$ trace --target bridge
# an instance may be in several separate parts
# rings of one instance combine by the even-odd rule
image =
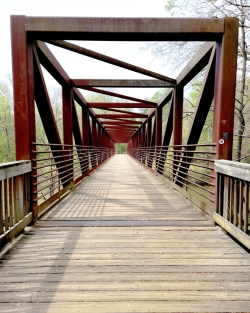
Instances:
[[[11,16],[14,94],[16,161],[0,165],[0,243],[1,250],[0,312],[250,312],[249,201],[249,165],[232,161],[233,124],[238,35],[238,20],[234,18],[217,19],[89,18],[58,18]],[[87,49],[65,40],[130,41],[199,41],[205,42],[176,78],[168,77]],[[83,55],[145,75],[151,79],[127,80],[74,79],[69,77],[49,48],[52,45]],[[187,137],[183,138],[183,100],[185,87],[201,70],[205,73],[199,97]],[[56,123],[44,76],[44,68],[62,86],[63,127],[61,134]],[[109,91],[103,87],[166,88],[166,92],[157,103]],[[199,139],[211,106],[213,104],[213,133],[210,143],[200,143]],[[114,97],[114,102],[87,102],[80,91],[82,89]],[[39,114],[47,138],[45,142],[38,142],[36,132],[37,114]],[[127,154],[115,154],[115,143],[127,143]],[[139,108],[151,108],[148,114],[139,112]],[[168,111],[167,118],[163,120],[163,109]]]

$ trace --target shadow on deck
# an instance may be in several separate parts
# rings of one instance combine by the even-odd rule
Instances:
[[[26,228],[25,232],[7,252],[1,255],[0,282],[0,312],[142,312],[250,312],[250,255],[232,240],[218,227],[198,213],[195,209],[175,192],[127,155],[115,155],[88,179],[33,226]]]

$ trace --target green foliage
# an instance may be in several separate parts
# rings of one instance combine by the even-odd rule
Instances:
[[[126,151],[126,144],[124,143],[117,143],[115,147],[116,151],[116,154],[124,154]]]
[[[7,162],[14,161],[15,157],[14,140],[14,116],[13,111],[12,94],[9,86],[7,83],[1,82],[0,85],[0,162],[2,163]]]
[[[168,13],[169,11],[172,16],[173,14],[173,12],[171,12],[175,7],[175,2],[177,1],[173,0],[168,0],[167,4],[165,5],[165,9]]]

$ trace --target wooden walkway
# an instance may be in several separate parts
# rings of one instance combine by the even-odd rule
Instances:
[[[116,155],[52,210],[34,226],[27,228],[25,232],[8,252],[0,256],[0,312],[50,313],[95,312],[119,313],[138,312],[250,312],[250,255],[220,230],[214,226],[174,192],[166,187],[162,182],[128,156],[124,155]]]

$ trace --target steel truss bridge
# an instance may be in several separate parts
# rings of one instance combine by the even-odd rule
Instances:
[[[229,312],[250,312],[249,201],[249,165],[232,161],[233,128],[238,40],[238,19],[150,18],[88,18],[11,16],[14,97],[16,162],[0,164],[0,246],[1,250],[0,312]],[[199,41],[204,43],[176,78],[166,76],[82,47],[72,42],[89,40],[106,42],[115,41]],[[108,80],[69,77],[50,49],[50,44],[71,51],[73,58],[76,53],[144,75],[147,79],[130,80],[126,79]],[[183,139],[183,95],[185,86],[203,70],[202,86],[187,136]],[[45,80],[43,68],[62,86],[62,134],[59,132]],[[132,88],[166,88],[166,92],[157,103],[109,91],[105,87]],[[205,144],[198,143],[212,104],[213,106],[212,140]],[[113,97],[113,102],[88,102],[82,94],[81,89]],[[37,122],[36,111],[39,115],[46,135],[46,142],[38,142],[36,132]],[[115,154],[115,143],[127,143],[127,150],[125,155]],[[149,113],[137,113],[141,109],[150,108]],[[168,110],[167,118],[163,120],[163,110]],[[100,113],[95,109],[103,109],[107,114]]]

